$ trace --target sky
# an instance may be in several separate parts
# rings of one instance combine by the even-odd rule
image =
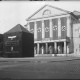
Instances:
[[[27,24],[26,18],[27,19],[29,17],[39,9],[45,5],[49,5],[63,9],[68,11],[72,11],[72,13],[75,9],[76,10],[80,12],[80,1],[1,1],[0,4],[0,34],[2,34],[7,31],[10,30],[10,29],[18,24],[21,24],[23,27],[26,23]]]

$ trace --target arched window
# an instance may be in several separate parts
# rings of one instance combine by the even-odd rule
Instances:
[[[51,11],[47,9],[43,12],[42,16],[43,15],[50,15],[51,13]]]

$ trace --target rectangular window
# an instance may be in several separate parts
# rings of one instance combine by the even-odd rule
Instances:
[[[50,33],[50,24],[49,20],[44,20],[44,24],[45,28],[44,31],[45,29],[45,38],[49,38],[50,36],[49,37]]]
[[[38,41],[42,40],[42,21],[38,21],[36,22],[37,26],[37,39]]]
[[[57,19],[52,19],[52,23],[53,33],[53,40],[57,40],[58,38],[58,19],[56,18]]]
[[[66,38],[67,33],[66,29],[67,31],[67,18],[66,17],[62,17],[61,20],[61,38],[64,39]]]
[[[34,22],[31,22],[29,23],[30,27],[30,32],[33,33],[34,33]]]

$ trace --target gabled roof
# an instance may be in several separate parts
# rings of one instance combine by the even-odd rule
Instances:
[[[70,12],[71,11],[64,10],[60,8],[54,7],[50,5],[46,5],[44,6],[37,11],[28,18],[27,21],[31,20],[32,19],[36,18],[36,16],[41,17],[41,13],[44,11],[48,8],[51,9],[52,13],[50,16],[58,15],[63,14],[69,14]],[[38,14],[39,14],[39,15],[38,16]],[[42,12],[41,12],[41,11],[42,11]]]
[[[5,33],[9,33],[20,32],[25,32],[29,33],[29,31],[22,26],[23,25],[18,24],[17,25]]]

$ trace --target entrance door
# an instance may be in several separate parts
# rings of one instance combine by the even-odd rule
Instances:
[[[54,43],[49,43],[48,48],[49,46],[49,50],[48,53],[50,54],[54,54]]]
[[[50,44],[49,49],[49,54],[53,54],[53,48]]]
[[[41,54],[44,54],[44,47],[42,45],[41,50]]]
[[[46,44],[42,43],[40,45],[40,54],[45,54],[45,45]]]
[[[58,45],[58,54],[63,54],[64,43],[63,42],[59,42]]]

